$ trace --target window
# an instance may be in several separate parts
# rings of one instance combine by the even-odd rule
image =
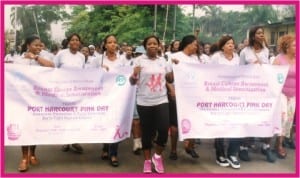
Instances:
[[[275,44],[275,32],[271,32],[271,40],[270,41],[271,45],[274,44]]]
[[[284,34],[285,36],[285,32],[281,31],[280,33],[279,31],[279,37],[283,36]]]

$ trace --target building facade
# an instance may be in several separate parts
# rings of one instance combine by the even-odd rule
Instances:
[[[280,22],[270,23],[266,25],[264,25],[264,32],[267,42],[268,45],[275,50],[276,45],[277,47],[277,42],[279,38],[280,37],[287,34],[295,35],[295,17],[289,17],[291,18],[286,18],[284,19]]]

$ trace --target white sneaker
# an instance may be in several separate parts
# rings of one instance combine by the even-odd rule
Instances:
[[[232,168],[239,169],[240,167],[240,163],[237,158],[236,156],[232,156],[232,155],[227,158],[229,159],[227,159]]]
[[[141,149],[141,138],[136,138],[134,139],[133,140],[133,151],[138,150],[136,149]]]
[[[140,155],[141,149],[142,149],[141,144],[141,138],[137,138],[133,140],[133,153],[137,155]]]
[[[142,148],[142,143],[140,138],[138,141],[138,146],[141,150]]]

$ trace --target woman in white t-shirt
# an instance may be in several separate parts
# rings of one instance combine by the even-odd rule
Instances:
[[[253,27],[249,32],[249,45],[244,48],[243,49],[240,54],[240,63],[241,65],[252,64],[269,64],[269,50],[266,41],[265,42],[264,32],[263,28],[259,26],[255,26],[257,27]]]
[[[177,52],[178,52],[180,44],[180,40],[174,40],[170,45],[170,51],[167,53],[166,53],[165,57],[168,62],[171,63],[171,58],[172,54],[176,53]]]
[[[167,94],[166,81],[172,82],[173,78],[171,68],[163,57],[158,57],[159,43],[160,45],[159,39],[155,36],[149,36],[143,40],[143,45],[146,50],[146,53],[136,58],[134,62],[134,72],[130,80],[132,84],[137,84],[137,108],[140,119],[142,131],[142,144],[144,156],[144,166],[143,173],[152,173],[151,161],[154,165],[156,172],[160,173],[164,173],[164,167],[162,157],[161,155],[167,142],[168,137],[169,117],[169,108]],[[154,139],[157,132],[155,152],[151,159],[151,152],[153,137]]]
[[[13,63],[16,59],[20,57],[15,51],[16,50],[10,50],[9,54],[6,55],[4,59],[4,62],[7,63]]]
[[[39,55],[41,51],[41,42],[39,37],[35,35],[33,35],[26,38],[25,42],[22,46],[22,53],[23,53],[20,58],[18,58],[15,62],[16,64],[27,65],[39,66],[50,67],[54,67],[54,63],[49,59],[39,56]],[[33,165],[37,165],[39,162],[35,154],[36,146],[36,145],[24,145],[20,148],[22,148],[22,158],[19,165],[18,169],[20,172],[24,172],[28,170],[29,166],[29,164]]]
[[[99,61],[97,57],[93,56],[90,55],[90,48],[86,46],[85,46],[81,48],[80,52],[84,55],[85,59],[85,63],[84,67],[85,69],[94,68],[98,68],[100,65]]]
[[[237,53],[234,52],[234,41],[232,37],[228,36],[223,36],[219,41],[219,51],[215,52],[211,57],[211,60],[212,64],[216,64],[231,65],[239,65],[240,61],[240,58]],[[233,44],[233,49],[231,49],[232,47]]]
[[[133,53],[133,47],[128,45],[125,49],[125,54],[120,56],[123,58],[121,59],[125,61],[125,65],[128,66],[132,66],[133,64],[133,58],[134,60]]]
[[[227,155],[225,155],[224,144],[224,138],[216,138],[215,141],[215,145],[214,143],[216,154],[216,163],[221,166],[224,167],[230,166],[235,169],[240,168],[240,163],[238,160],[237,155],[239,150],[240,142],[240,138],[230,138],[228,139],[229,143],[227,150]],[[215,52],[211,57],[212,64],[218,64],[225,65],[238,66],[240,62],[240,59],[237,53],[234,52],[234,48],[235,46],[233,38],[231,36],[225,35],[226,36],[222,36],[218,43],[219,51]]]
[[[22,55],[17,58],[14,63],[18,64],[29,65],[39,66],[50,67],[54,67],[54,64],[52,60],[46,56],[42,56],[41,53],[42,48],[40,39],[38,36],[34,35],[28,37],[25,42],[22,46],[21,53]]]
[[[198,46],[199,44],[198,49],[199,47],[198,51],[198,55],[199,59],[202,64],[207,64],[211,63],[210,57],[205,53],[204,52],[204,43],[200,41],[197,43],[199,43]]]
[[[109,35],[105,37],[103,47],[103,53],[100,57],[100,66],[104,68],[106,68],[107,71],[112,71],[117,70],[118,67],[122,67],[125,66],[126,62],[121,56],[118,52],[117,46],[118,48],[118,46],[116,37],[113,35]]]
[[[54,59],[55,65],[58,68],[72,68],[83,69],[84,67],[85,62],[85,58],[83,54],[79,51],[81,43],[81,39],[79,35],[75,33],[73,34],[72,34],[67,38],[68,44],[68,48],[61,50],[58,52]]]
[[[264,31],[263,27],[259,26],[255,26],[249,30],[249,33],[248,38],[249,42],[248,46],[243,49],[240,54],[240,64],[242,65],[253,64],[269,64],[269,51],[264,35]],[[268,137],[263,139],[263,143],[261,152],[265,155],[266,155],[266,159],[267,161],[272,163],[276,161],[276,156],[271,150],[270,146],[272,137]],[[253,142],[253,138],[245,138],[241,144],[239,155],[239,158],[244,161],[250,161],[249,153],[247,148],[253,144],[248,142]]]
[[[119,67],[121,67],[125,66],[125,62],[117,51],[118,44],[117,42],[117,38],[113,35],[109,34],[111,35],[107,35],[104,39],[103,50],[104,52],[100,58],[101,58],[101,62],[100,66],[105,67],[108,72],[118,70]],[[112,143],[108,144],[104,144],[103,146],[101,158],[105,160],[105,159],[109,159],[110,161],[111,166],[115,167],[119,166],[119,162],[117,157],[118,153],[118,147],[119,143]]]
[[[68,68],[83,69],[85,64],[85,58],[84,56],[79,50],[81,43],[81,39],[79,35],[75,33],[74,33],[67,37],[68,47],[68,48],[59,51],[55,57],[54,58],[55,66],[58,68]],[[67,152],[65,151],[69,151],[70,148],[74,151],[78,153],[82,153],[83,149],[80,144],[74,143],[75,144],[67,145],[63,145],[62,147],[62,151]]]
[[[181,42],[180,41],[179,51],[171,55],[171,61],[175,62],[176,64],[179,63],[193,63],[197,64],[201,63],[197,55],[198,46],[198,42],[196,37],[193,35],[188,35],[184,37],[183,38]],[[169,110],[170,118],[170,124],[169,122],[171,134],[171,151],[169,157],[172,160],[177,160],[177,152],[178,130],[178,126],[177,109],[176,104],[175,89],[174,84],[168,83],[167,87],[168,87]],[[185,140],[185,149],[186,153],[190,155],[193,158],[199,158],[199,156],[194,149],[194,144],[195,140],[193,139],[189,139]]]

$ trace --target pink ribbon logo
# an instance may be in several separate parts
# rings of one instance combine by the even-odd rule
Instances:
[[[182,133],[185,134],[189,133],[189,132],[191,129],[191,123],[189,119],[183,119],[181,122]]]
[[[114,140],[118,139],[117,138],[121,139],[125,137],[127,134],[128,136],[128,132],[126,131],[122,133],[121,130],[120,126],[118,125],[117,124],[116,132],[114,136]]]
[[[20,130],[18,125],[16,124],[9,124],[6,129],[7,129],[7,136],[9,140],[17,140],[21,135],[21,130]]]

